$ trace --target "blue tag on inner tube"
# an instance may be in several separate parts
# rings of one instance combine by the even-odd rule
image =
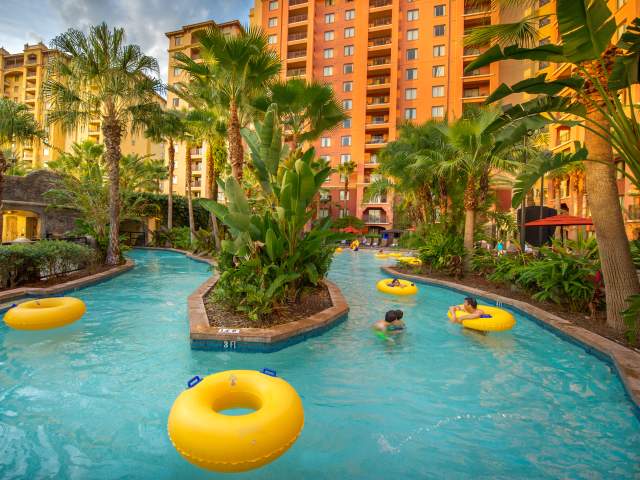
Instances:
[[[478,318],[491,318],[493,317],[489,314],[483,314]]]

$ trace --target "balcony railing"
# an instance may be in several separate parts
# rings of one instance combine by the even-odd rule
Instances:
[[[295,51],[289,51],[287,55],[288,60],[289,59],[292,59],[304,57],[306,56],[306,50],[297,50]]]
[[[488,95],[488,92],[480,90],[481,89],[466,89],[464,90],[463,91],[463,98],[472,98],[483,97]]]
[[[376,38],[368,42],[368,46],[370,47],[375,46],[380,46],[384,45],[391,44],[391,37],[383,37],[379,38]]]
[[[294,6],[308,3],[308,0],[289,0],[288,5],[290,6]]]
[[[369,22],[369,27],[372,28],[380,26],[391,25],[392,21],[391,17],[385,17],[383,18],[379,18],[372,20],[374,21]]]
[[[385,136],[372,136],[368,138],[367,137],[366,142],[368,144],[382,144],[387,143],[387,137]]]
[[[376,8],[390,5],[392,4],[392,0],[370,0],[369,4],[370,8]]]
[[[203,152],[203,149],[201,148],[193,148],[190,150],[190,154],[193,156],[201,156]]]
[[[386,215],[373,215],[369,214],[363,216],[363,221],[367,224],[383,224],[387,223],[387,219]]]
[[[288,41],[293,41],[306,39],[307,37],[307,33],[305,32],[297,32],[288,35]]]
[[[390,57],[376,57],[378,58],[373,58],[368,60],[367,63],[368,66],[377,66],[390,64]]]
[[[387,203],[387,199],[386,195],[378,195],[369,199],[369,201],[364,203],[375,204],[385,204]]]
[[[389,103],[391,97],[387,96],[382,96],[380,97],[368,97],[367,100],[367,105],[376,105]]]
[[[191,183],[191,187],[194,188],[200,188],[201,186],[201,182],[199,181],[192,181]]]
[[[490,4],[481,4],[479,5],[469,6],[464,8],[464,14],[467,15],[475,14],[480,13],[490,13],[491,9],[491,8]]]
[[[481,49],[477,47],[465,47],[463,50],[463,56],[479,55],[482,53],[482,49]]]
[[[376,77],[368,78],[367,83],[367,85],[381,85],[388,84],[390,81],[390,77],[385,76],[383,77]]]
[[[15,60],[6,60],[4,63],[4,67],[7,68],[15,68],[24,66],[23,59],[17,59]]]
[[[295,23],[305,21],[308,19],[308,15],[304,14],[299,14],[301,15],[294,15],[289,17],[289,23]]]
[[[638,205],[630,205],[627,210],[627,214],[628,220],[640,220],[640,206]]]
[[[199,163],[193,163],[192,166],[192,171],[195,172],[200,172],[202,169],[202,163],[198,162]]]
[[[297,68],[295,69],[291,69],[287,71],[287,77],[292,77],[305,75],[306,73],[306,69],[304,68]]]

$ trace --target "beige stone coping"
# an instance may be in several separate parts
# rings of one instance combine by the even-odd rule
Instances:
[[[640,408],[640,352],[633,350],[579,326],[529,303],[466,286],[453,282],[422,276],[402,273],[391,267],[381,267],[382,270],[392,276],[405,278],[420,282],[425,282],[467,292],[512,306],[534,317],[555,330],[575,340],[579,344],[594,349],[601,354],[611,359],[619,374],[629,395],[638,408]]]
[[[253,328],[225,329],[210,326],[207,315],[204,302],[204,296],[212,289],[219,278],[219,274],[215,275],[206,281],[194,292],[190,296],[188,300],[188,309],[190,328],[190,337],[192,341],[208,341],[212,343],[231,342],[234,347],[239,344],[265,344],[272,345],[307,334],[319,329],[326,329],[348,313],[349,307],[339,288],[329,280],[323,280],[329,292],[333,306],[301,320],[266,328]],[[221,332],[226,329],[228,333]]]
[[[127,259],[125,263],[114,267],[108,270],[48,287],[41,288],[31,287],[22,287],[5,291],[0,293],[0,303],[4,303],[27,296],[36,296],[41,297],[59,294],[67,291],[74,290],[99,282],[109,279],[133,268],[135,264],[132,260]]]

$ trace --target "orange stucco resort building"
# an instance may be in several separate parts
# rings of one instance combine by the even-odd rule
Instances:
[[[172,85],[178,82],[187,82],[188,78],[184,72],[175,65],[174,57],[177,52],[182,52],[195,60],[200,59],[200,45],[198,39],[198,33],[210,28],[217,28],[222,30],[225,34],[232,35],[241,31],[243,27],[238,20],[222,23],[217,23],[211,20],[184,26],[178,30],[166,33],[169,43],[168,84]],[[192,173],[190,181],[193,197],[204,197],[210,195],[205,190],[205,186],[209,185],[209,174],[205,160],[208,146],[206,142],[191,148],[191,167]],[[173,182],[173,191],[180,195],[185,195],[187,182],[186,155],[186,144],[182,142],[175,145],[175,155],[174,178],[168,180]],[[168,90],[167,95],[167,107],[179,110],[189,108],[188,104],[182,100],[173,93]],[[163,191],[168,192],[168,185],[163,185]],[[168,158],[168,150],[164,158]],[[168,149],[168,145],[164,148]]]
[[[348,212],[344,212],[343,182],[338,174],[333,174],[325,186],[328,192],[323,198],[320,215],[338,217],[346,213],[362,218],[371,232],[393,228],[393,213],[391,193],[365,202],[365,189],[376,176],[380,150],[397,136],[397,126],[406,121],[421,123],[430,118],[459,117],[467,104],[482,102],[499,83],[499,65],[493,65],[464,75],[464,67],[478,55],[482,49],[463,47],[464,31],[475,26],[497,22],[497,17],[489,5],[467,4],[463,1],[436,0],[257,0],[250,16],[252,24],[261,26],[269,37],[269,42],[283,60],[282,77],[313,80],[332,85],[350,119],[314,143],[318,154],[328,160],[333,167],[350,160],[357,164],[357,169],[350,181]]]

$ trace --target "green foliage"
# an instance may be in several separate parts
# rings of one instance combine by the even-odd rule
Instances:
[[[496,267],[496,264],[498,260],[496,255],[494,255],[492,251],[484,248],[479,248],[475,250],[470,263],[470,267],[472,272],[485,276],[493,272]]]
[[[398,244],[400,248],[409,249],[416,249],[423,245],[423,240],[421,236],[415,232],[407,232],[402,235],[399,239]]]
[[[461,236],[445,232],[436,228],[432,228],[428,233],[424,241],[424,245],[419,248],[419,257],[422,261],[424,265],[435,271],[440,271],[458,277],[462,275],[462,266],[465,249],[464,251],[463,240]]]
[[[255,122],[256,134],[244,133],[252,153],[252,165],[263,195],[268,200],[267,207],[260,210],[253,209],[245,192],[233,176],[220,185],[227,200],[227,205],[204,199],[203,205],[218,217],[229,230],[230,238],[223,241],[218,263],[221,274],[213,294],[215,300],[246,314],[254,321],[263,318],[285,301],[294,301],[303,289],[316,284],[327,274],[334,248],[330,245],[340,237],[331,232],[329,221],[318,222],[307,232],[304,227],[311,221],[313,200],[331,171],[329,167],[316,161],[312,149],[285,157],[286,151],[282,146],[282,133],[279,125],[276,105],[271,105],[263,122]]]
[[[640,294],[630,296],[627,301],[629,306],[626,310],[622,312],[624,322],[627,328],[626,335],[628,340],[631,345],[636,346],[638,345],[638,338],[640,331]]]
[[[630,246],[633,262],[637,269],[640,269],[640,240],[635,240],[630,242]]]
[[[35,243],[17,244],[6,246],[0,246],[0,288],[13,288],[23,284],[35,282],[44,277],[55,278],[76,270],[92,266],[96,260],[95,252],[86,246],[64,241],[40,241]]]
[[[335,229],[340,229],[345,228],[350,226],[356,229],[360,229],[364,228],[364,222],[360,219],[354,216],[346,216],[337,218],[332,221],[332,227]]]
[[[167,220],[168,198],[166,194],[157,194],[146,192],[138,192],[137,196],[142,199],[145,206],[145,214],[152,216],[159,216],[163,225],[167,225]],[[175,227],[189,226],[188,211],[188,203],[186,197],[178,195],[173,195],[173,223]],[[209,228],[210,218],[209,212],[202,206],[202,199],[196,197],[193,201],[193,207],[195,226],[196,229],[204,229]]]

